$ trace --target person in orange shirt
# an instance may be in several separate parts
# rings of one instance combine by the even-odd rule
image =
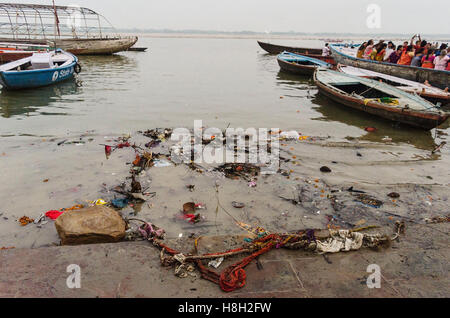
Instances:
[[[385,43],[379,46],[378,53],[376,55],[375,60],[380,62],[384,61],[384,59],[386,52],[387,44]]]
[[[410,65],[413,58],[415,54],[414,55],[414,50],[413,46],[409,45],[406,50],[406,51],[403,52],[397,64],[402,65]]]
[[[433,69],[434,67],[434,61],[435,57],[434,55],[435,51],[431,49],[429,49],[427,54],[423,56],[422,61],[422,68],[428,68]]]
[[[364,42],[359,48],[357,54],[357,58],[362,59],[363,59],[363,57],[365,50],[367,46],[367,42]]]

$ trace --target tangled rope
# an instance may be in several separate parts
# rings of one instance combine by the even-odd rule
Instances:
[[[195,254],[186,255],[162,243],[164,231],[153,224],[141,220],[133,219],[145,223],[138,229],[141,235],[155,246],[161,250],[160,258],[163,266],[171,266],[176,265],[175,272],[176,276],[184,277],[182,270],[194,269],[187,263],[194,263],[201,273],[201,277],[218,285],[225,292],[232,292],[245,286],[247,282],[247,275],[245,268],[254,260],[260,256],[274,249],[286,248],[295,249],[301,248],[307,250],[320,252],[324,250],[319,248],[319,245],[327,244],[343,235],[353,236],[357,233],[375,227],[369,227],[350,230],[343,230],[339,231],[329,230],[329,236],[328,241],[321,242],[317,237],[314,230],[301,231],[295,234],[274,234],[266,233],[240,248],[234,249],[219,253],[212,253],[197,255],[199,238],[195,239],[194,246]],[[376,247],[385,246],[393,240],[397,239],[400,233],[404,232],[404,224],[397,224],[394,238],[391,238],[377,234],[373,235],[358,234],[359,241],[356,247],[346,246],[338,247],[336,252],[340,250],[345,251],[357,249],[363,246],[372,248]],[[242,254],[251,254],[238,262],[228,267],[219,274],[204,265],[203,260],[214,259],[236,256]],[[332,245],[335,249],[336,244]]]

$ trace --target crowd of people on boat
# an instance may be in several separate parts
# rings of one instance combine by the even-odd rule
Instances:
[[[386,44],[384,40],[380,40],[376,45],[372,39],[367,42],[364,42],[359,48],[357,54],[357,58],[372,60],[382,62],[386,62],[394,64],[404,65],[441,70],[445,70],[450,71],[450,52],[447,44],[443,43],[440,45],[437,43],[431,43],[421,39],[420,35],[414,35],[410,42],[406,41],[401,45],[397,46],[391,41]]]

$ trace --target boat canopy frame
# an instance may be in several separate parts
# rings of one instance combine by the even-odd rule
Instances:
[[[48,41],[68,39],[92,39],[117,38],[116,31],[112,25],[105,17],[90,9],[76,6],[61,6],[9,3],[0,3],[0,38],[5,39],[10,39],[16,41],[39,40]]]

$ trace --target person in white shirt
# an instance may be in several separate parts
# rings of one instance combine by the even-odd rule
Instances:
[[[383,60],[386,61],[388,60],[390,56],[395,50],[395,46],[393,42],[389,42],[387,47],[386,50],[385,55]]]
[[[329,47],[329,43],[326,43],[324,49],[323,47],[322,56],[330,56],[331,54],[330,48]]]

